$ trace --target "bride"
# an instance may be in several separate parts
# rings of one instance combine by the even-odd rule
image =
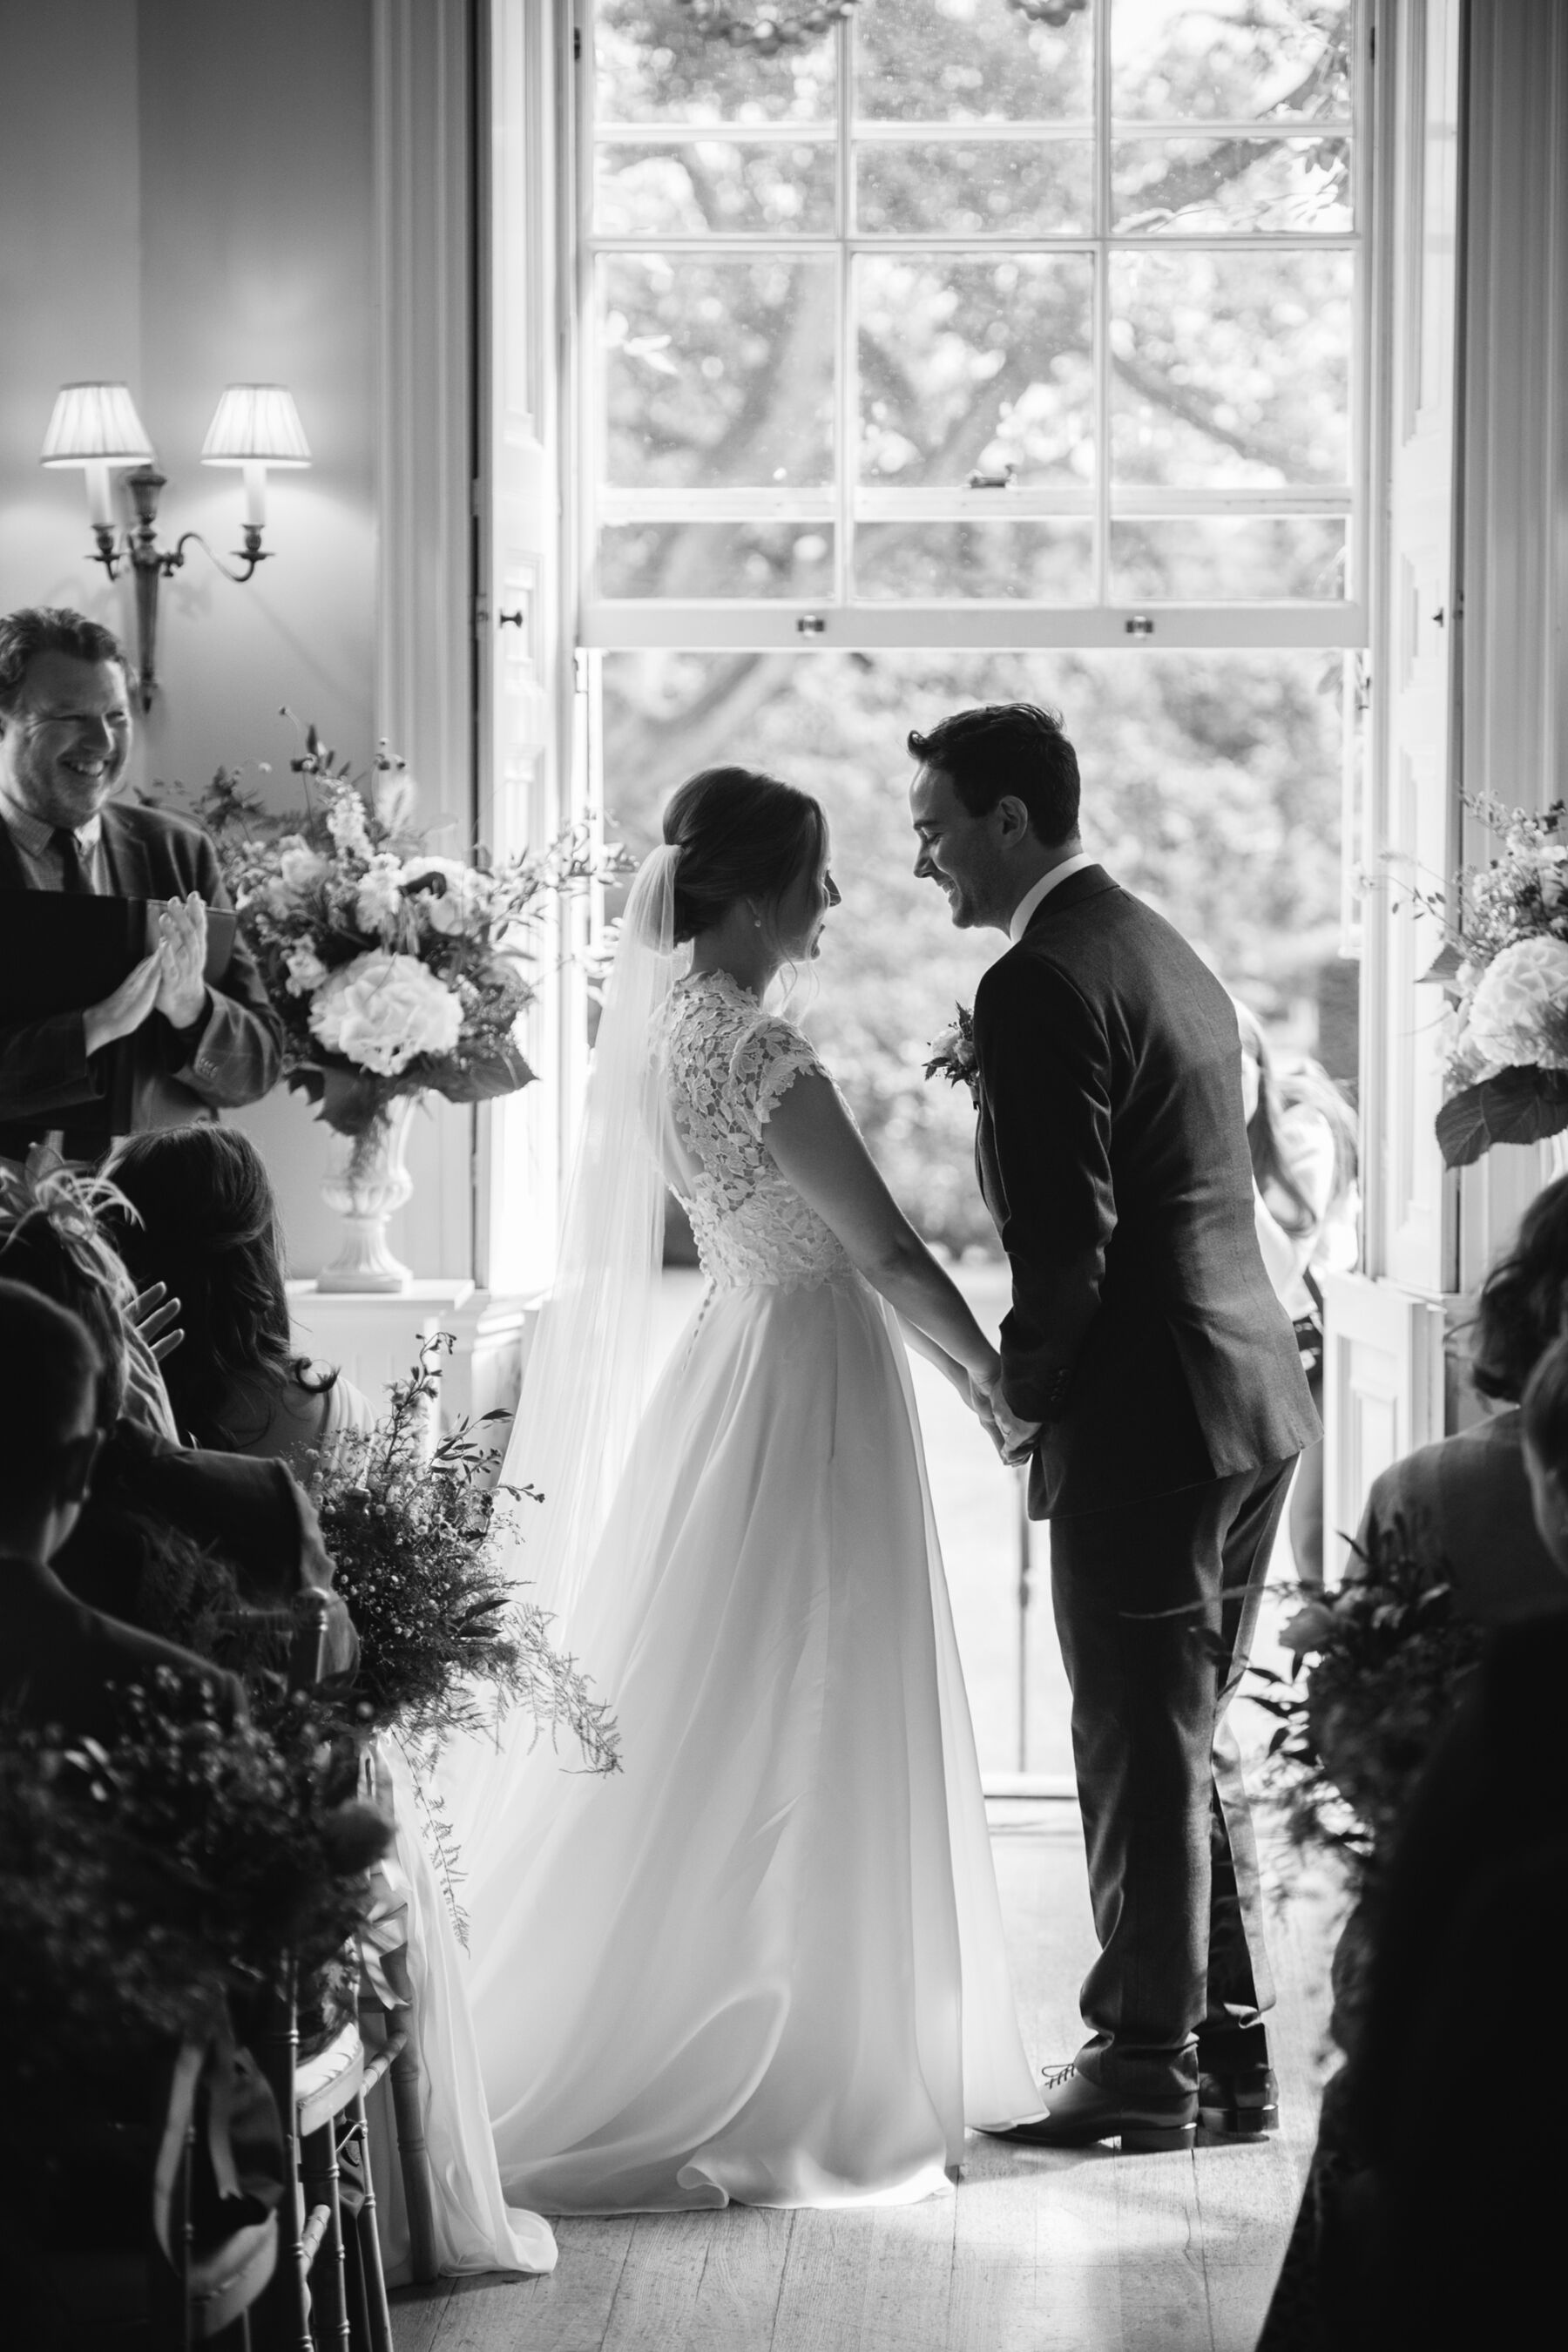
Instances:
[[[616,1710],[625,1769],[610,1780],[566,1773],[546,1742],[470,1755],[455,1795],[468,1883],[473,2016],[507,2197],[549,2213],[906,2201],[942,2189],[962,2156],[965,2126],[1001,2126],[1040,2110],[1016,2022],[973,1741],[930,1498],[901,1330],[973,1400],[997,1379],[998,1355],[887,1192],[831,1079],[803,1034],[763,1002],[776,975],[816,956],[835,889],[819,803],[773,778],[721,767],[682,785],[632,890],[600,1034],[557,1285],[538,1336],[503,1476],[542,1486],[545,1502],[517,1528],[515,1561]],[[646,1374],[663,1182],[689,1211],[707,1277],[704,1297],[649,1398]]]

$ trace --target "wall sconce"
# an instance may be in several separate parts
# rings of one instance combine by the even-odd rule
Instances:
[[[183,566],[186,543],[196,541],[226,577],[243,584],[270,551],[262,547],[268,467],[306,467],[312,462],[295,404],[286,387],[267,384],[230,385],[223,394],[201,453],[202,463],[242,467],[247,499],[243,551],[235,552],[244,570],[232,571],[209,549],[199,532],[186,531],[171,549],[158,547],[155,530],[159,498],[167,482],[153,462],[153,451],[125,384],[79,383],[64,386],[58,396],[39,461],[47,467],[84,467],[89,516],[97,545],[91,560],[102,563],[111,581],[128,561],[133,572],[136,597],[141,708],[149,710],[153,695],[159,583]],[[123,470],[138,520],[121,545],[112,510],[110,475]]]

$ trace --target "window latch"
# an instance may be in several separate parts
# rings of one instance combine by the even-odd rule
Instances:
[[[1152,619],[1145,614],[1138,614],[1129,616],[1124,623],[1124,632],[1131,636],[1145,638],[1153,636],[1155,625]]]
[[[797,633],[803,635],[820,636],[826,633],[826,619],[820,614],[806,614],[796,616],[795,625]]]

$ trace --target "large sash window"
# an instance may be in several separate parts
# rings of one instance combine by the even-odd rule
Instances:
[[[1031,0],[863,0],[845,22],[768,57],[708,38],[681,0],[601,0],[584,8],[576,92],[579,193],[579,525],[585,646],[1356,646],[1365,642],[1363,152],[1354,0],[1099,0],[1048,10]]]

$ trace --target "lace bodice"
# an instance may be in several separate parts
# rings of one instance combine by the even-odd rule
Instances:
[[[686,1172],[671,1184],[690,1219],[705,1274],[720,1288],[767,1286],[795,1288],[854,1278],[851,1263],[838,1240],[774,1165],[763,1142],[765,1125],[788,1087],[804,1073],[826,1075],[813,1047],[792,1024],[762,1012],[755,999],[725,972],[709,972],[689,978],[675,989],[661,1024],[669,1111]]]

